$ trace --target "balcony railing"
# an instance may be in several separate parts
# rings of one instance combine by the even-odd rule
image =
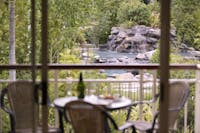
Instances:
[[[49,87],[52,88],[54,93],[49,92],[51,99],[54,99],[61,96],[69,95],[73,95],[74,88],[78,80],[76,79],[67,78],[61,79],[58,75],[59,71],[66,69],[72,71],[76,69],[79,70],[85,69],[89,70],[100,69],[136,69],[139,71],[139,75],[133,79],[109,79],[111,78],[103,79],[93,79],[85,78],[84,81],[87,87],[86,92],[87,94],[94,93],[98,95],[104,94],[102,95],[112,94],[110,95],[117,93],[124,96],[128,97],[134,101],[151,100],[154,95],[159,92],[159,77],[157,73],[159,66],[157,65],[130,65],[126,66],[114,65],[86,65],[82,65],[84,66],[78,65],[49,65],[49,72],[52,72],[54,76],[49,79]],[[197,127],[199,123],[198,121],[199,119],[197,115],[199,111],[198,112],[199,102],[199,98],[200,82],[200,73],[196,65],[175,65],[171,66],[171,70],[175,69],[176,70],[185,70],[190,71],[197,74],[192,79],[189,74],[184,76],[184,78],[171,78],[170,81],[175,81],[179,80],[187,82],[191,85],[195,85],[195,93],[194,97],[197,99],[193,99],[195,103],[195,114],[193,118],[190,117],[190,119],[194,119],[196,123],[192,123]],[[184,109],[184,118],[183,125],[184,133],[188,131],[188,112],[190,111],[186,102]],[[26,65],[8,66],[0,66],[1,69],[15,69],[19,67],[18,69],[30,69],[32,66]],[[143,106],[139,106],[138,118],[142,120],[143,114]],[[12,82],[6,79],[0,79],[0,86],[2,89],[1,85],[7,83]],[[0,129],[2,130],[3,126],[2,115],[0,115]],[[55,125],[58,126],[58,114],[55,113]],[[60,86],[62,83],[62,87],[66,92],[60,95],[60,90],[61,92]],[[156,109],[156,105],[152,105],[152,114]],[[145,78],[146,73],[150,74],[150,78]],[[40,69],[41,65],[37,65],[37,69]],[[95,92],[90,91],[95,89]]]

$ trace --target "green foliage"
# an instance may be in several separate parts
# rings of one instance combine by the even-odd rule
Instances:
[[[104,14],[106,15],[104,16],[100,19],[100,20],[98,25],[94,28],[94,32],[95,32],[99,41],[98,42],[99,44],[103,44],[107,42],[108,35],[110,34],[111,28],[113,26],[111,21],[109,20],[110,16],[109,17],[109,12]]]
[[[171,49],[170,55],[169,59],[170,57],[170,63],[185,63],[185,61],[182,56],[179,55],[171,51],[174,51],[172,50]],[[160,63],[160,51],[161,50],[157,49],[156,50],[151,59],[150,58],[151,63]]]
[[[63,49],[68,48],[70,49],[75,46],[80,44],[85,43],[85,36],[84,34],[83,27],[88,24],[90,19],[91,19],[93,11],[93,0],[78,0],[74,1],[68,0],[50,0],[49,2],[50,7],[49,12],[49,33],[50,53],[50,61],[54,63],[59,62],[57,58],[59,55],[59,53],[63,52]]]
[[[156,49],[156,50],[150,60],[152,64],[153,63],[159,63],[160,61],[160,53],[159,49]]]
[[[101,0],[95,3],[97,4],[96,6],[98,13],[96,19],[97,19],[97,23],[93,30],[99,41],[97,41],[101,44],[106,43],[107,41],[108,35],[110,34],[111,28],[117,24],[117,12],[120,2],[119,0],[111,0],[113,1],[107,0]]]
[[[133,24],[144,25],[150,25],[150,11],[148,7],[144,4],[137,0],[133,0],[131,1],[123,1],[120,6],[117,14],[117,18],[119,22],[119,23],[123,23],[128,21],[132,21]]]
[[[195,23],[195,27],[197,27],[197,31],[198,31],[195,36],[194,43],[194,47],[199,50],[200,50],[200,14],[199,16],[200,12],[200,9],[199,9],[195,11],[194,12],[194,19],[196,20]]]
[[[150,3],[148,6],[149,9],[151,13],[150,16],[150,25],[151,27],[155,27],[159,28],[160,26],[160,6],[159,2],[153,2],[155,3]]]
[[[65,64],[75,64],[80,63],[80,57],[81,53],[80,55],[80,49],[76,49],[74,48],[73,50],[67,49],[63,50],[63,53],[60,53],[60,63]]]
[[[198,49],[199,47],[198,45],[194,43],[196,39],[196,35],[198,36],[199,32],[198,28],[200,24],[199,21],[195,16],[198,16],[197,13],[199,9],[200,4],[198,0],[188,0],[184,1],[180,0],[174,0],[172,4],[172,23],[175,27],[177,32],[178,38],[178,39],[182,44],[182,42],[187,44],[190,46],[194,47]],[[197,38],[198,41],[198,37]]]
[[[56,16],[54,17],[59,18],[59,21],[56,21],[63,24],[63,26],[70,27],[77,27],[87,24],[87,23],[90,19],[91,14],[93,10],[93,0],[73,0],[75,1],[69,0],[50,0],[49,3],[50,7],[50,11],[51,15]],[[55,18],[52,19],[55,20]]]
[[[87,41],[93,43],[99,44],[100,43],[106,43],[112,27],[120,25],[124,27],[130,27],[137,24],[151,25],[153,27],[159,27],[160,23],[159,17],[160,11],[160,5],[156,2],[146,5],[138,0],[91,0],[49,0],[49,12],[48,16],[49,36],[49,63],[55,63],[72,64],[81,63],[80,51],[79,46]],[[172,24],[176,29],[179,41],[188,44],[196,49],[200,49],[200,11],[199,6],[200,4],[198,0],[188,0],[184,1],[180,0],[174,0],[172,4]],[[30,1],[24,1],[16,0],[16,15],[15,19],[16,23],[16,55],[17,63],[21,64],[24,63],[30,63],[31,51],[31,47],[30,10]],[[9,50],[9,16],[8,5],[1,2],[0,5],[0,64],[8,64]],[[40,8],[41,1],[36,1],[36,45],[36,62],[40,64],[41,46],[41,6]],[[195,74],[191,71],[179,70],[181,71],[171,71],[170,74],[171,78],[194,78]],[[68,71],[70,70],[62,70],[57,73],[59,78],[78,78],[79,70]],[[170,54],[170,63],[181,63],[196,64],[200,62],[186,61],[181,57],[175,54]],[[68,86],[66,83],[59,83],[58,86],[59,92],[58,96],[66,96],[66,89],[73,90],[77,85]],[[97,71],[83,71],[84,78],[105,78],[106,75],[101,74]],[[26,70],[20,71],[17,72],[17,79],[30,79],[31,75],[31,72]],[[149,121],[152,117],[150,107],[145,104],[143,108],[145,114],[143,119]],[[194,99],[189,99],[189,116],[193,116],[194,105]],[[151,60],[154,63],[159,63],[159,50],[156,51]],[[0,70],[0,79],[8,79],[8,71],[4,71]],[[8,129],[8,116],[3,114],[3,125],[6,126],[4,130]],[[102,93],[106,92],[105,86],[108,84],[104,83],[105,84],[98,84],[98,87]],[[52,99],[54,98],[54,87],[51,83],[49,93]],[[138,106],[133,110],[133,114],[134,119],[137,119]],[[189,117],[189,128],[193,129],[193,117]],[[54,123],[53,115],[53,111],[50,109],[50,124]],[[49,77],[53,79],[55,72],[49,71]],[[194,97],[194,90],[192,90],[191,97]],[[124,118],[125,113],[119,116]],[[90,88],[88,83],[86,86]],[[179,119],[183,119],[182,115]]]
[[[8,43],[9,44],[8,40],[9,41],[8,37],[9,35],[9,24],[8,17],[9,11],[8,13],[8,8],[5,4],[1,3],[0,4],[0,64],[8,64],[9,47]]]
[[[142,114],[142,119],[146,121],[152,121],[153,117],[152,110],[151,106],[150,106],[147,104],[143,104],[141,105],[143,110],[142,109],[143,116]],[[139,103],[138,105],[134,106],[131,113],[131,119],[134,120],[139,120],[139,114],[140,110],[139,112],[140,107]]]

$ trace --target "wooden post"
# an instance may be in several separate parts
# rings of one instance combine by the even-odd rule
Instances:
[[[161,34],[160,57],[160,95],[161,93],[160,102],[160,123],[159,128],[160,126],[159,133],[168,133],[168,122],[169,120],[168,115],[169,97],[169,54],[170,46],[169,42],[170,36],[169,30],[170,32],[170,0],[161,0]]]
[[[42,70],[41,68],[42,76],[42,128],[43,133],[47,133],[48,127],[48,108],[47,104],[48,86],[48,0],[42,0],[41,5],[42,17],[41,28],[42,46]]]
[[[3,127],[2,120],[3,122],[2,117],[2,111],[0,109],[0,132],[2,133],[3,131]],[[0,84],[0,91],[1,93],[3,86],[2,88],[2,84]]]
[[[199,116],[200,108],[200,65],[196,66],[198,67],[198,70],[196,70],[196,85],[195,89],[196,87],[195,96],[195,114],[194,118],[195,118],[194,122],[195,126],[195,133],[200,133],[200,114]]]
[[[31,69],[32,73],[32,84],[34,89],[35,89],[36,79],[36,65],[35,65],[36,63],[35,58],[36,60],[35,55],[36,44],[35,41],[35,31],[36,33],[35,24],[35,0],[31,0],[31,41],[32,45],[31,50],[31,55],[32,71]],[[33,115],[32,115],[34,123],[32,126],[33,132],[34,133],[36,132],[36,127],[38,123],[37,124],[37,119],[39,119],[39,115],[36,116],[35,111],[34,111],[33,111]],[[38,96],[34,97],[33,96],[33,101],[34,101],[38,98],[35,98]],[[33,108],[33,110],[35,110],[36,109],[34,105]],[[39,112],[39,109],[36,110]],[[35,94],[34,90],[33,91]],[[34,102],[32,103],[35,104]]]

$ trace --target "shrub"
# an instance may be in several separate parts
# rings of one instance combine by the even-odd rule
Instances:
[[[122,2],[120,7],[119,8],[117,15],[117,21],[118,19],[119,23],[123,23],[128,21],[132,21],[134,23],[132,24],[145,25],[150,25],[150,11],[147,5],[144,4],[137,0],[132,0],[134,1],[128,2],[126,1]]]
[[[149,6],[148,6],[151,13],[150,15],[150,19],[151,27],[158,27],[159,29],[160,25],[160,4],[157,2],[152,2],[154,3],[150,3]]]

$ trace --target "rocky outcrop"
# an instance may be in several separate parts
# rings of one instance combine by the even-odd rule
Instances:
[[[99,49],[111,51],[114,51],[122,53],[129,53],[134,55],[131,57],[117,57],[113,56],[112,58],[104,58],[103,56],[98,58],[95,62],[95,63],[99,63],[130,64],[134,64],[138,63],[142,64],[145,63],[149,63],[152,56],[155,51],[156,51],[157,47],[159,41],[161,36],[160,29],[158,28],[154,28],[142,25],[138,25],[129,29],[125,29],[121,27],[113,27],[111,30],[111,34],[109,35],[107,45],[102,45]],[[170,34],[170,43],[172,47],[176,48],[177,52],[184,58],[182,59],[189,60],[200,60],[200,51],[195,51],[195,49],[191,47],[188,47],[186,43],[185,45],[184,43],[179,44],[176,38],[176,31],[171,29]]]
[[[113,27],[111,30],[111,34],[109,35],[107,44],[109,50],[120,52],[135,53],[141,53],[151,51],[156,49],[157,48],[157,44],[160,38],[160,29],[156,28],[153,28],[142,25],[137,25],[139,26],[135,26],[129,29],[125,29],[120,27]],[[172,42],[174,42],[176,41],[176,37],[175,30],[171,30],[170,34],[170,38]]]

